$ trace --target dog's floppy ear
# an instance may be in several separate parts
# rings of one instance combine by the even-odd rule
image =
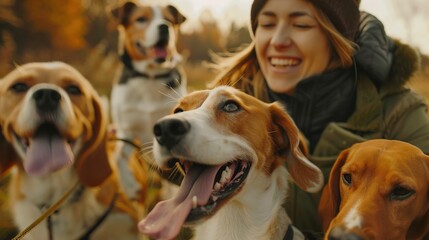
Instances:
[[[172,14],[175,20],[175,24],[183,24],[181,23],[185,22],[186,18],[185,16],[181,14],[182,13],[178,11],[177,8],[171,5],[168,5],[167,7],[168,11]]]
[[[300,143],[299,131],[292,119],[278,103],[270,104],[270,109],[274,125],[278,127],[280,131],[274,131],[274,134],[278,135],[273,137],[280,154],[286,154],[287,169],[296,184],[302,189],[309,192],[317,192],[323,187],[323,175],[320,169],[310,162],[303,152],[303,150],[306,151],[305,148],[301,149],[303,142]]]
[[[407,238],[412,239],[428,239],[429,235],[429,208],[425,206],[424,210],[422,207],[422,215],[417,219],[413,221],[408,231]],[[426,173],[426,181],[423,183],[427,184],[426,187],[427,190],[425,198],[425,205],[429,207],[429,174],[427,170]],[[429,155],[424,155],[422,158],[426,170],[429,169]]]
[[[92,124],[92,135],[88,142],[86,142],[84,148],[79,157],[76,164],[76,168],[80,179],[86,186],[99,186],[112,172],[112,170],[109,163],[107,151],[107,117],[103,109],[101,101],[98,96],[94,96],[93,101],[95,119]]]
[[[2,129],[0,126],[0,177],[6,172],[19,160],[19,156],[16,153],[13,147],[4,137],[2,133]]]
[[[128,25],[128,23],[129,17],[132,11],[137,7],[136,3],[132,2],[133,1],[129,1],[118,7],[110,10],[111,15],[118,21],[118,23],[124,26]]]
[[[350,149],[343,150],[337,158],[331,171],[328,183],[323,190],[318,209],[319,216],[321,217],[322,223],[322,228],[325,232],[327,230],[333,218],[338,214],[341,201],[339,186],[340,182],[341,169],[349,155],[350,150]]]

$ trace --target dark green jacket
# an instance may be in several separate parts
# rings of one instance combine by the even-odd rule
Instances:
[[[355,110],[346,122],[335,122],[329,123],[323,132],[311,156],[311,160],[323,171],[326,184],[331,169],[339,153],[354,144],[370,139],[380,138],[401,140],[415,145],[422,149],[425,153],[429,155],[429,122],[425,100],[406,86],[407,82],[417,70],[419,62],[416,52],[408,46],[393,40],[384,35],[384,31],[380,22],[369,14],[362,13],[360,30],[361,36],[358,36],[360,49],[356,55],[357,71],[356,101]],[[304,231],[320,233],[321,227],[317,211],[320,194],[312,194],[301,191],[296,185],[292,184],[286,204],[286,209],[295,226]]]

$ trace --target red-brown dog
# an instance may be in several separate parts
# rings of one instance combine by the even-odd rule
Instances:
[[[429,239],[429,156],[425,155],[419,148],[404,142],[393,140],[384,140],[376,139],[357,144],[342,152],[338,158],[332,170],[328,184],[324,189],[319,207],[319,211],[322,218],[323,226],[326,231],[325,239],[396,239]]]

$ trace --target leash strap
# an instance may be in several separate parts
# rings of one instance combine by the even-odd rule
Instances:
[[[79,181],[77,181],[70,190],[63,195],[59,200],[50,207],[40,216],[31,224],[26,228],[14,237],[12,240],[19,240],[21,239],[27,234],[35,227],[57,210],[65,201],[68,197],[72,194],[79,184]]]
[[[293,229],[291,224],[290,223],[287,229],[286,233],[283,239],[284,240],[293,240],[294,236],[294,234]]]
[[[118,193],[116,193],[113,198],[108,208],[100,218],[95,223],[79,240],[89,240],[89,239],[91,235],[100,225],[107,217],[109,215],[113,208],[115,203],[118,196]]]

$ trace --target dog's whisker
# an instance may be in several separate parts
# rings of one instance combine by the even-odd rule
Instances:
[[[171,87],[170,88],[173,92],[174,93],[175,93],[177,98],[179,98],[184,97],[177,91],[175,91],[177,90]],[[178,83],[179,85],[180,86],[181,86],[181,82],[175,79],[174,81]]]
[[[164,91],[158,91],[158,92],[171,100],[173,100],[169,103],[173,102],[177,102],[180,97],[181,96],[176,97],[171,95],[171,94],[163,92]],[[172,88],[173,92],[177,92],[173,89]]]

